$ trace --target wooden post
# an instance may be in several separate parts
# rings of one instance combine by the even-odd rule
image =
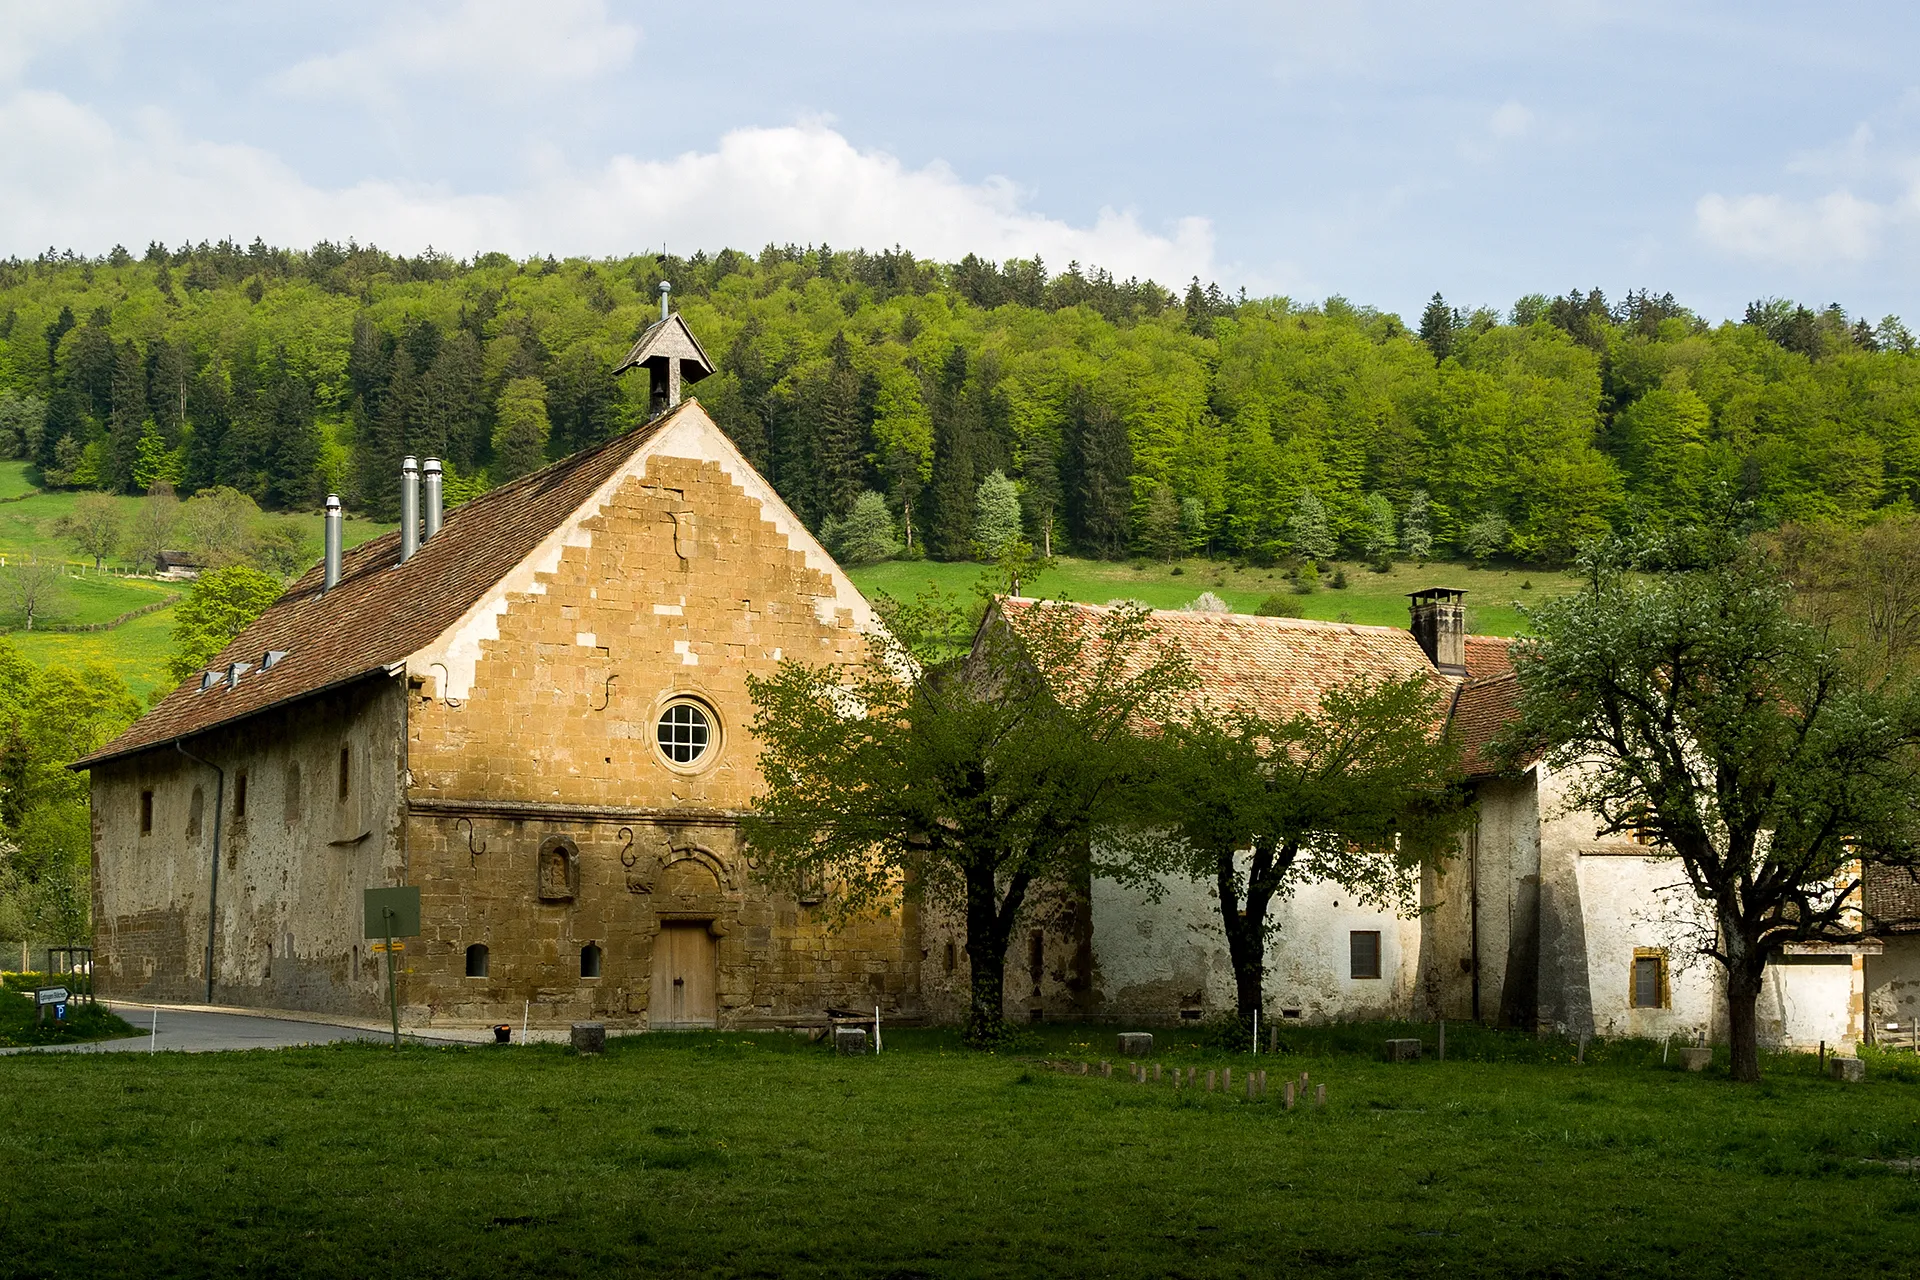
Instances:
[[[1263,1099],[1267,1093],[1267,1071],[1263,1069],[1258,1073],[1259,1081],[1259,1093]]]
[[[1326,1105],[1326,1086],[1323,1084],[1315,1086],[1315,1107],[1323,1109]]]
[[[1584,1055],[1590,1036],[1583,1033],[1580,1037],[1578,1045],[1576,1060],[1577,1064],[1584,1064]]]
[[[1156,1062],[1153,1066],[1153,1077],[1156,1082],[1162,1078],[1162,1065]]]
[[[1207,1073],[1207,1081],[1206,1086],[1209,1093],[1215,1092],[1217,1085],[1217,1071],[1210,1069]]]
[[[1296,1099],[1296,1087],[1294,1081],[1288,1080],[1283,1084],[1283,1102],[1284,1108],[1290,1110],[1294,1108]]]
[[[1308,1087],[1309,1081],[1309,1077],[1308,1072],[1302,1071],[1300,1078],[1300,1085],[1303,1092]]]
[[[1247,1100],[1251,1101],[1256,1097],[1257,1073],[1248,1072],[1245,1083],[1245,1092]]]
[[[1826,1052],[1824,1039],[1819,1042],[1819,1070],[1821,1075],[1825,1076],[1825,1068]]]
[[[1102,1060],[1100,1064],[1101,1075],[1105,1078],[1111,1078],[1112,1073],[1111,1062],[1108,1060]]]
[[[1231,1092],[1232,1088],[1232,1072],[1229,1066],[1222,1071],[1222,1088],[1223,1092]]]
[[[1186,1070],[1186,1082],[1188,1087],[1194,1087],[1198,1084],[1197,1069],[1196,1067],[1189,1066]]]
[[[1269,1026],[1269,1053],[1277,1052],[1277,1028],[1271,1024]]]
[[[1438,1032],[1437,1055],[1439,1061],[1444,1062],[1446,1053],[1445,1023],[1443,1018],[1438,1021]]]

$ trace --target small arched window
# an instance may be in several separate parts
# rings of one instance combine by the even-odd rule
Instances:
[[[580,972],[582,978],[600,978],[602,970],[602,950],[597,944],[589,943],[582,948],[580,955]]]
[[[486,978],[489,974],[489,948],[484,944],[475,943],[466,948],[466,976],[472,978]]]

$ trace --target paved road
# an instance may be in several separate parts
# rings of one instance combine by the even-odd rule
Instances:
[[[197,1052],[291,1047],[349,1040],[378,1040],[388,1038],[387,1034],[359,1028],[210,1011],[159,1009],[156,1033],[150,1037],[147,1031],[155,1025],[153,1007],[105,1002],[143,1034],[132,1038],[76,1044],[0,1051],[4,1053],[29,1052],[147,1052],[151,1050]]]

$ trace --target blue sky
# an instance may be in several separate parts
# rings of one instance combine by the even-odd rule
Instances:
[[[293,244],[352,236],[404,251],[614,254],[786,241],[911,248],[934,257],[1041,255],[1057,270],[1071,259],[1180,285],[1189,277],[1311,300],[1335,293],[1411,316],[1435,289],[1457,304],[1506,306],[1524,292],[1668,290],[1713,319],[1766,295],[1920,321],[1920,14],[1897,5],[1532,3],[1175,5],[1048,3],[905,4],[450,0],[435,3],[221,4],[0,0],[0,254],[230,236]]]

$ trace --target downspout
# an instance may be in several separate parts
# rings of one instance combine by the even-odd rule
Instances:
[[[1472,1019],[1477,1023],[1481,1021],[1481,975],[1478,920],[1479,909],[1478,858],[1480,843],[1480,823],[1477,815],[1469,834],[1470,924],[1471,1008]]]
[[[212,1005],[214,994],[214,958],[217,924],[217,899],[223,827],[225,768],[185,750],[179,738],[172,743],[179,753],[188,759],[215,770],[217,777],[209,898],[209,920],[206,953],[206,1002]]]

